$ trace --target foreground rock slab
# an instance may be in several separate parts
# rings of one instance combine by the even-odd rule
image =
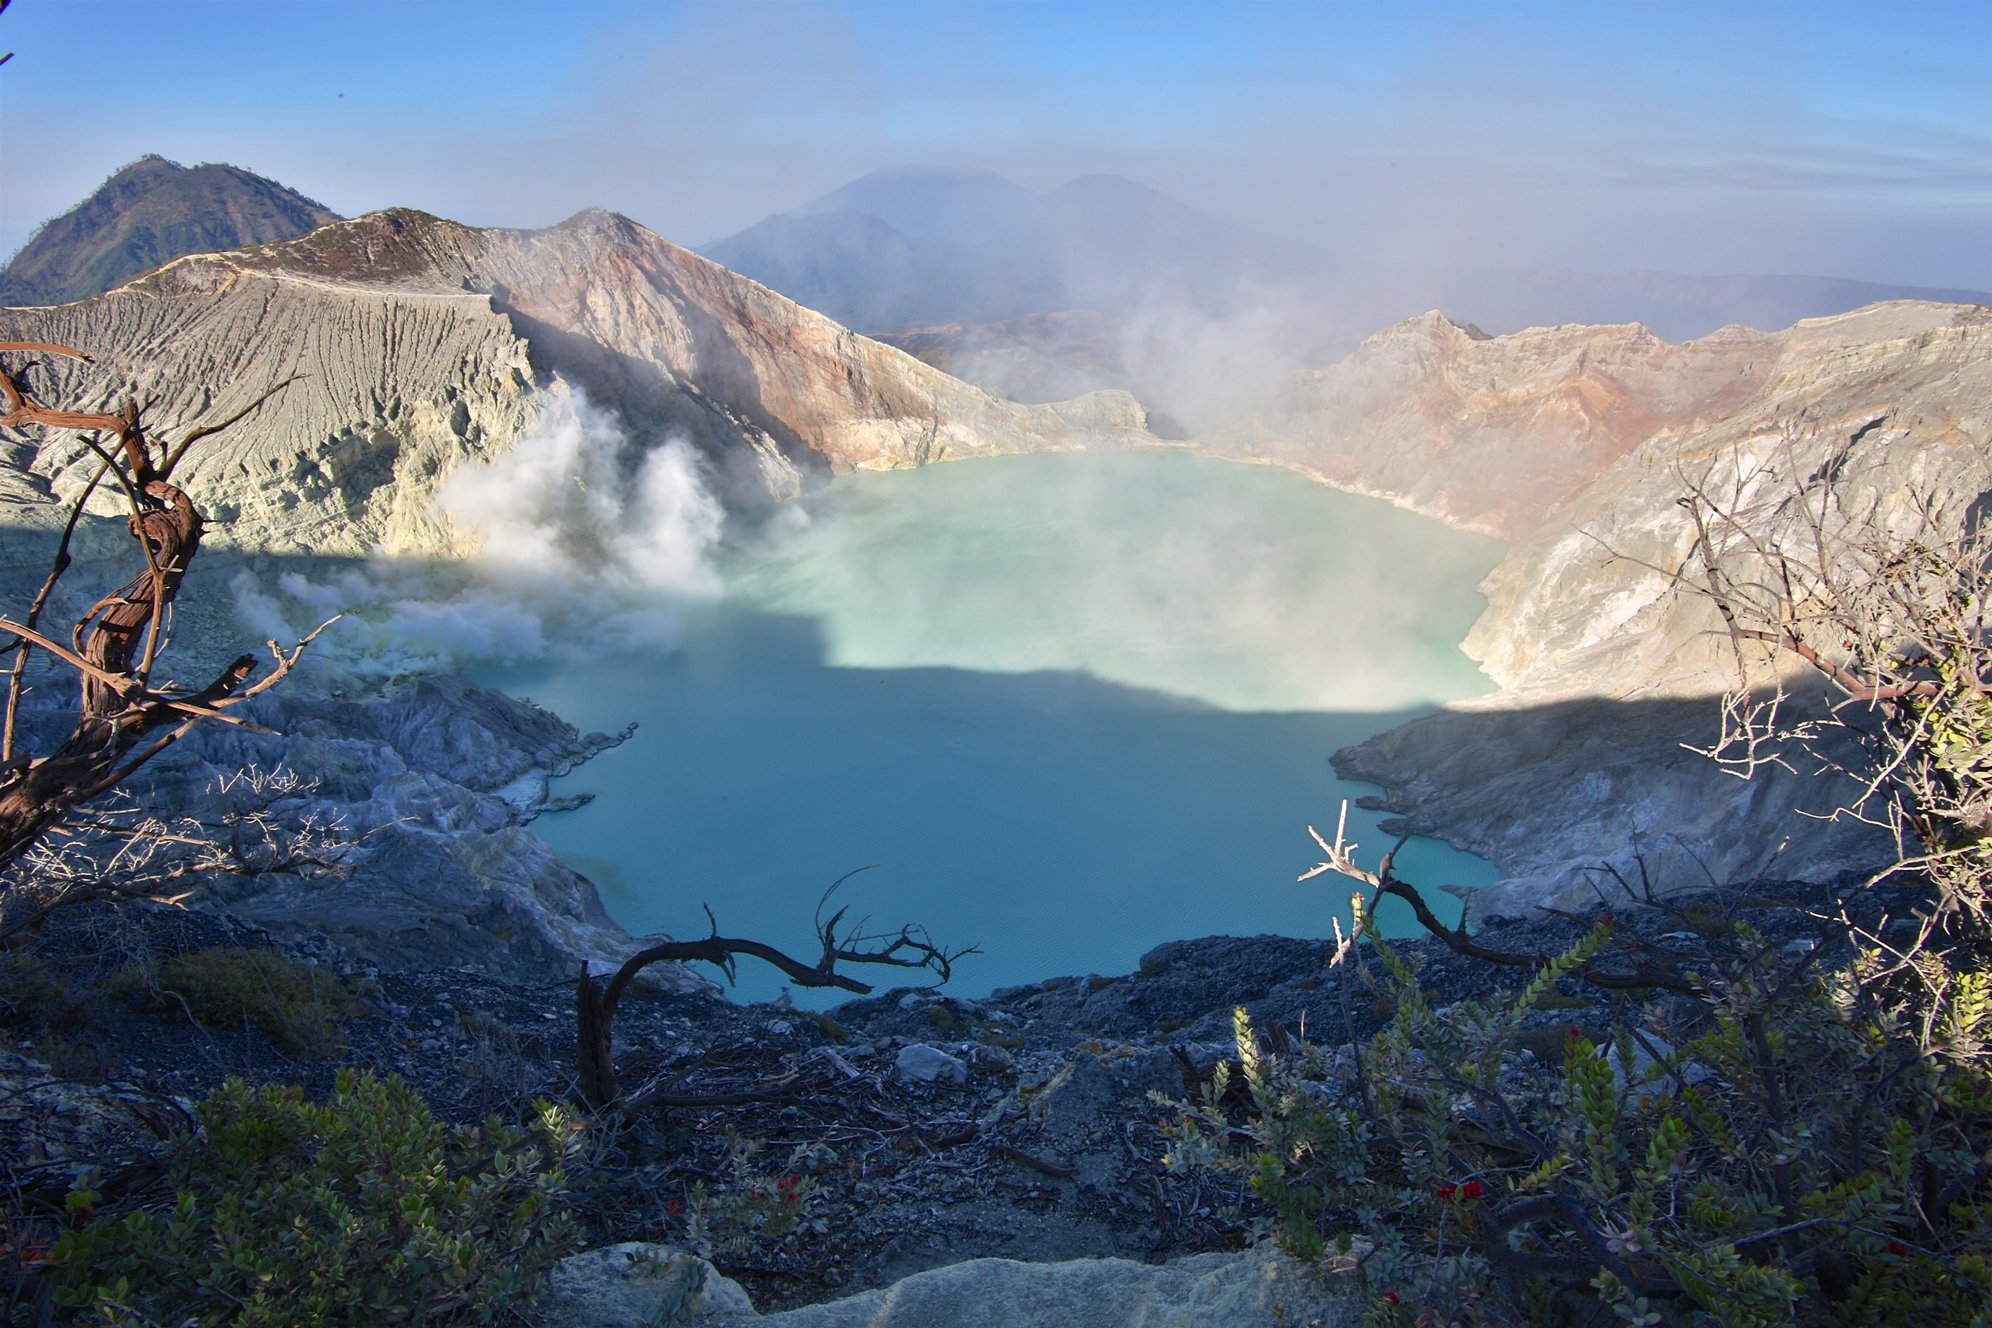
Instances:
[[[1205,1254],[1158,1266],[1118,1259],[1083,1259],[1049,1264],[982,1258],[922,1272],[892,1285],[836,1301],[763,1315],[753,1311],[742,1289],[706,1264],[702,1290],[686,1295],[693,1257],[667,1246],[623,1244],[574,1256],[563,1263],[541,1308],[542,1328],[623,1328],[663,1321],[705,1328],[1052,1328],[1260,1328],[1272,1322],[1299,1328],[1340,1328],[1360,1322],[1360,1306],[1333,1281],[1264,1247],[1241,1254]]]
[[[624,1242],[571,1256],[560,1263],[537,1307],[540,1322],[550,1328],[622,1328],[626,1325],[666,1325],[757,1317],[747,1292],[703,1260],[669,1246],[642,1242]]]

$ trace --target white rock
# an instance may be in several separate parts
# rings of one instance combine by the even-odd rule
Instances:
[[[1203,1255],[1159,1266],[1118,1259],[1090,1259],[1044,1264],[984,1258],[916,1274],[892,1286],[824,1304],[755,1317],[716,1316],[696,1321],[700,1328],[912,1328],[1264,1328],[1275,1323],[1294,1328],[1353,1328],[1360,1320],[1360,1306],[1337,1279],[1297,1264],[1264,1247],[1242,1254]]]
[[[667,1245],[627,1242],[587,1251],[567,1258],[556,1267],[548,1289],[535,1309],[544,1328],[646,1328],[654,1324],[698,1324],[720,1315],[732,1320],[757,1317],[748,1293],[701,1258]]]
[[[895,1062],[898,1075],[904,1080],[911,1082],[930,1082],[945,1081],[959,1084],[966,1083],[968,1075],[967,1067],[960,1059],[927,1044],[913,1043],[901,1050]]]

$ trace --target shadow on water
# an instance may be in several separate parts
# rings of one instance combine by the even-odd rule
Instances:
[[[634,719],[638,734],[561,782],[559,794],[595,794],[588,806],[537,822],[539,833],[598,883],[610,912],[633,931],[702,935],[709,904],[722,931],[811,953],[811,915],[824,888],[844,871],[879,864],[846,884],[837,901],[886,930],[918,922],[944,944],[982,947],[958,966],[954,989],[968,995],[1056,974],[1130,971],[1156,943],[1208,934],[1326,936],[1349,904],[1338,878],[1294,879],[1319,856],[1304,827],[1331,827],[1340,802],[1375,790],[1337,779],[1329,755],[1418,714],[1236,713],[1071,672],[991,673],[949,668],[830,668],[818,624],[810,619],[722,606],[693,616],[680,653],[484,671],[479,680],[540,702],[586,728],[617,729]],[[1404,865],[1423,879],[1481,885],[1494,877],[1491,866],[1426,840],[1406,848]],[[773,996],[779,975],[741,969],[740,998]],[[1376,851],[1388,847],[1370,812],[1352,811],[1353,834]]]
[[[964,669],[829,667],[817,620],[721,605],[686,619],[684,650],[477,670],[478,681],[530,697],[584,728],[640,731],[560,782],[557,794],[596,793],[588,807],[539,819],[534,828],[598,885],[609,909],[630,930],[703,934],[708,902],[724,931],[809,953],[811,913],[825,885],[853,867],[880,864],[849,882],[839,901],[887,928],[918,921],[949,945],[980,944],[951,989],[973,997],[998,985],[1072,973],[1129,971],[1155,943],[1210,934],[1324,936],[1348,907],[1348,887],[1333,876],[1294,881],[1319,856],[1304,827],[1330,829],[1339,802],[1377,795],[1375,780],[1415,779],[1421,821],[1508,855],[1537,831],[1583,829],[1590,841],[1568,852],[1602,861],[1645,839],[1651,853],[1677,832],[1699,854],[1724,845],[1727,856],[1676,864],[1680,879],[1836,879],[1866,862],[1831,826],[1789,813],[1837,796],[1808,773],[1770,770],[1743,786],[1680,743],[1712,739],[1718,719],[1713,699],[1591,700],[1514,710],[1238,713],[1069,671],[995,673]],[[292,573],[322,581],[372,568],[366,560],[259,555],[205,548],[181,599],[168,673],[202,682],[218,662],[257,643],[232,610],[230,581],[245,570],[267,585]],[[1434,885],[1489,883],[1493,867],[1427,839],[1408,844],[1399,866],[1437,904],[1457,906]],[[46,532],[0,526],[0,603],[21,603],[46,572]],[[85,602],[129,574],[126,542],[86,550],[67,582]],[[304,681],[332,690],[370,691],[337,654],[345,625],[330,632]],[[1393,841],[1383,812],[1352,808],[1351,825],[1368,861]],[[773,996],[775,976],[743,964],[741,997]],[[446,584],[451,567],[403,563],[411,578]],[[40,682],[68,703],[74,681],[55,673]],[[1409,919],[1384,914],[1386,932],[1409,932]],[[27,716],[60,727],[61,714]]]
[[[542,664],[477,671],[478,680],[530,697],[584,728],[614,731],[639,721],[636,739],[582,767],[556,791],[598,795],[592,805],[536,823],[544,838],[597,881],[610,912],[630,930],[702,935],[709,902],[723,931],[810,953],[812,913],[825,886],[852,868],[880,864],[852,880],[837,901],[889,931],[914,921],[945,943],[983,948],[960,965],[954,989],[969,994],[1062,973],[1127,971],[1158,942],[1210,934],[1327,936],[1349,893],[1334,877],[1294,881],[1319,856],[1304,828],[1332,825],[1339,803],[1376,790],[1337,779],[1329,756],[1420,712],[1232,711],[1071,670],[992,671],[1074,659],[1066,644],[1087,637],[1086,666],[1147,680],[1147,653],[1202,632],[1196,678],[1217,696],[1429,696],[1420,662],[1458,638],[1419,619],[1375,625],[1373,638],[1407,634],[1403,653],[1349,650],[1345,624],[1405,596],[1394,539],[1320,499],[1362,503],[1271,472],[1174,457],[1153,463],[1064,461],[1046,487],[1035,469],[989,462],[890,477],[848,491],[847,509],[876,509],[890,520],[820,522],[762,594],[686,615],[680,651],[616,656],[584,627]],[[261,587],[376,577],[372,612],[444,631],[489,626],[496,599],[455,598],[465,571],[407,560],[387,569],[361,561],[237,555],[218,545],[204,550],[180,603],[181,641],[224,657],[261,637],[233,620],[234,574],[248,570]],[[368,691],[369,624],[355,620],[334,631],[307,671],[329,690]],[[1492,866],[1426,842],[1408,847],[1402,865],[1420,881],[1489,882]],[[1458,548],[1442,575],[1463,622],[1492,542]],[[1312,679],[1316,660],[1340,688],[1309,692],[1267,665],[1292,665]],[[1389,846],[1370,813],[1352,813],[1352,830],[1370,854]],[[410,599],[445,599],[458,616],[402,616],[403,585]],[[743,965],[742,996],[773,996],[775,975]],[[950,501],[910,508],[899,501],[908,485]],[[374,637],[418,660],[430,641]],[[1111,535],[1060,545],[1059,529]],[[323,615],[293,605],[299,631]],[[1419,519],[1368,504],[1398,524]],[[1435,686],[1464,667],[1455,655]],[[1430,532],[1405,527],[1416,548]]]

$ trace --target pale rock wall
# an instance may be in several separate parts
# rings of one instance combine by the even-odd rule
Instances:
[[[1243,421],[1197,441],[1214,454],[1282,464],[1341,488],[1380,496],[1454,525],[1509,539],[1525,535],[1611,463],[1662,427],[1690,429],[1728,413],[1762,389],[1775,336],[1737,328],[1673,347],[1640,325],[1536,328],[1494,339],[1432,312],[1379,331],[1333,367],[1299,373],[1284,390]]]
[[[79,409],[109,409],[132,390],[151,404],[146,417],[169,440],[193,424],[222,419],[286,377],[302,375],[251,418],[191,451],[180,481],[201,503],[220,543],[273,552],[429,551],[451,547],[448,525],[430,506],[437,486],[460,463],[510,444],[534,419],[528,346],[485,297],[465,293],[374,290],[245,272],[224,255],[182,259],[139,281],[89,301],[43,309],[0,311],[0,338],[57,342],[85,350],[102,362],[92,367],[54,359],[33,384],[43,402]],[[64,498],[76,492],[95,468],[95,460],[73,433],[29,431],[29,470]],[[94,510],[117,511],[113,494],[103,494]]]
[[[558,1267],[536,1311],[542,1328],[640,1328],[669,1310],[690,1328],[1249,1328],[1282,1323],[1320,1328],[1353,1328],[1363,1317],[1353,1288],[1320,1267],[1308,1268],[1277,1254],[1268,1242],[1243,1253],[1198,1255],[1159,1265],[1099,1258],[1037,1263],[984,1257],[917,1273],[889,1286],[825,1303],[758,1314],[743,1289],[705,1262],[702,1291],[685,1303],[686,1265],[704,1261],[668,1246],[624,1243],[572,1256]]]
[[[1958,512],[1986,487],[1988,437],[1992,439],[1992,309],[1915,303],[1886,305],[1797,325],[1765,349],[1766,381],[1754,398],[1718,420],[1658,429],[1514,547],[1483,585],[1490,606],[1466,639],[1466,650],[1502,685],[1583,687],[1588,679],[1637,678],[1642,684],[1703,690],[1728,659],[1726,639],[1710,635],[1719,624],[1706,600],[1672,594],[1672,577],[1688,559],[1694,531],[1677,504],[1692,484],[1711,489],[1765,539],[1795,538],[1802,493],[1816,506],[1828,460],[1839,456],[1830,485],[1839,507],[1883,526],[1904,527],[1919,496]],[[1610,664],[1575,658],[1604,646]]]
[[[1992,309],[1899,302],[1806,323],[1758,342],[1751,369],[1761,382],[1751,398],[1717,418],[1659,426],[1519,542],[1481,585],[1489,604],[1464,645],[1503,689],[1338,753],[1342,773],[1381,784],[1409,824],[1495,860],[1506,879],[1473,899],[1481,913],[1525,913],[1537,902],[1576,904],[1619,891],[1606,866],[1635,882],[1643,869],[1661,889],[1748,878],[1829,880],[1862,875],[1890,859],[1893,846],[1870,828],[1824,817],[1850,793],[1846,783],[1772,770],[1743,783],[1682,744],[1709,745],[1718,735],[1717,697],[1737,684],[1735,657],[1711,603],[1691,591],[1693,526],[1679,502],[1696,485],[1711,492],[1769,547],[1806,548],[1806,514],[1827,500],[1851,529],[1910,529],[1925,502],[1953,529],[1992,492]],[[1781,672],[1807,701],[1825,693],[1794,660],[1759,658],[1752,685],[1769,686]],[[1740,576],[1756,561],[1741,549],[1728,551]]]

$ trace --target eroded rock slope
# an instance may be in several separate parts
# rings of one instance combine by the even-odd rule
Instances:
[[[1686,345],[1670,345],[1640,325],[1539,327],[1495,339],[1435,311],[1379,331],[1333,367],[1303,372],[1249,418],[1204,440],[1215,453],[1286,465],[1342,488],[1381,496],[1459,526],[1511,540],[1523,536],[1619,457],[1663,427],[1689,428],[1728,415],[1761,393],[1772,374],[1778,335],[1734,328]]]
[[[461,539],[432,503],[439,486],[458,466],[506,451],[535,423],[546,386],[575,386],[618,415],[639,448],[679,435],[701,448],[732,496],[781,497],[830,472],[911,465],[951,457],[1145,441],[1141,407],[1117,392],[1035,407],[1006,403],[840,326],[608,212],[587,212],[546,231],[479,230],[402,209],[330,225],[296,241],[182,259],[101,297],[65,306],[0,311],[0,339],[63,342],[98,356],[103,367],[57,364],[37,383],[44,400],[97,409],[136,385],[157,423],[213,418],[242,406],[270,384],[301,376],[253,419],[202,448],[189,484],[236,545],[279,552],[461,552]],[[73,490],[92,461],[72,437],[17,440],[6,500],[21,508]]]
[[[1691,592],[1693,525],[1680,502],[1698,487],[1718,498],[1766,549],[1809,549],[1809,514],[1828,510],[1842,535],[1915,529],[1927,504],[1938,523],[1955,529],[1992,496],[1992,308],[1895,302],[1801,324],[1778,335],[1726,334],[1714,348],[1674,350],[1715,357],[1687,375],[1666,411],[1653,405],[1658,382],[1565,436],[1579,457],[1589,438],[1628,437],[1632,444],[1521,539],[1481,586],[1490,603],[1464,645],[1503,689],[1338,754],[1343,773],[1384,784],[1410,822],[1495,860],[1508,880],[1476,901],[1483,910],[1525,910],[1534,900],[1586,901],[1608,865],[1635,882],[1643,868],[1661,886],[1756,878],[1829,879],[1863,872],[1889,856],[1891,845],[1861,825],[1794,817],[1792,807],[1828,813],[1849,791],[1808,771],[1766,771],[1744,783],[1682,745],[1712,743],[1719,729],[1715,697],[1737,684],[1735,657],[1710,601]],[[1496,433],[1437,425],[1425,459],[1444,495],[1475,472],[1447,465],[1448,446],[1461,438],[1489,457],[1498,451]],[[1565,399],[1600,361],[1580,353],[1544,374],[1511,383],[1502,400]],[[1424,372],[1457,406],[1464,347]],[[1824,689],[1785,661],[1765,660],[1752,685],[1770,685],[1778,663],[1806,700]],[[1739,540],[1721,552],[1745,579],[1762,561]],[[1546,428],[1522,454],[1545,463],[1555,454]],[[1503,337],[1579,343],[1579,328]],[[1727,387],[1708,392],[1719,358],[1734,376]],[[1626,345],[1618,329],[1592,330],[1607,349]],[[1510,492],[1542,494],[1519,478]],[[1433,328],[1437,342],[1464,335]]]

